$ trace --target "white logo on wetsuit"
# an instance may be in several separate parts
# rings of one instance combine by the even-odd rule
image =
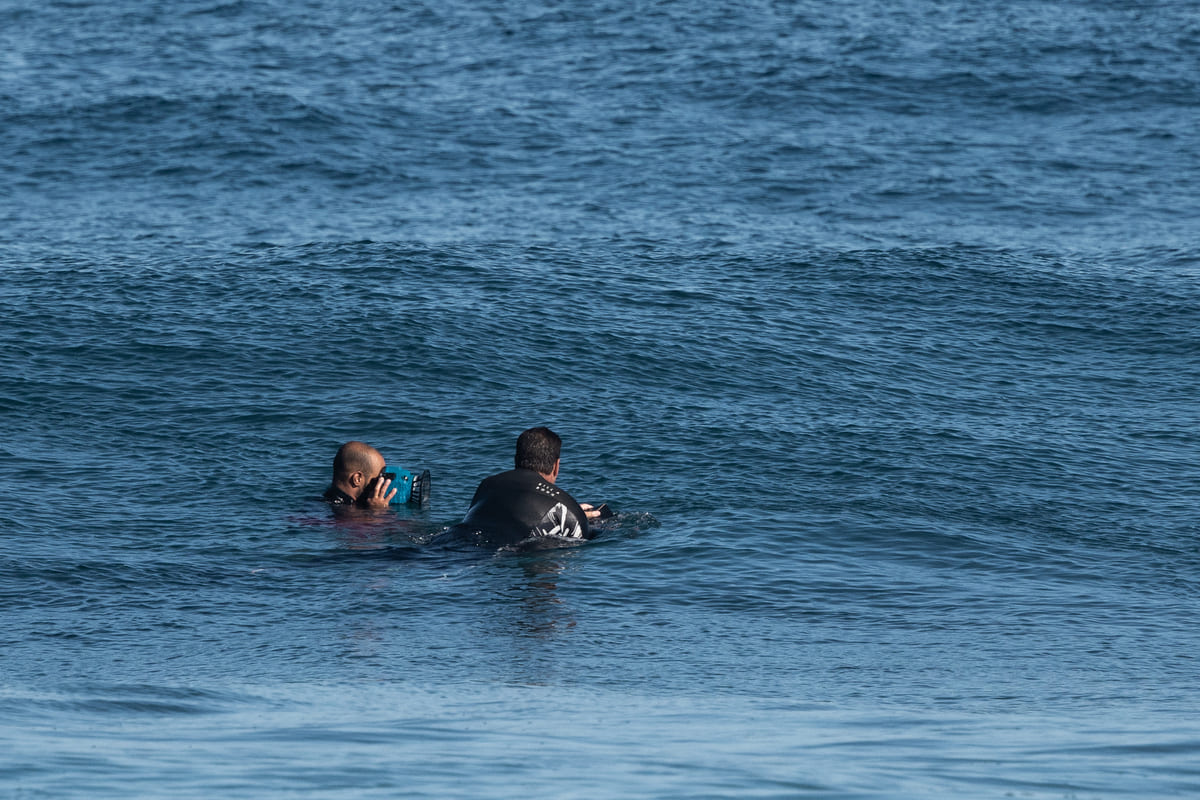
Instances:
[[[577,519],[570,513],[565,505],[558,503],[546,513],[546,514],[533,533],[538,536],[548,536],[568,538],[583,538],[583,534]]]

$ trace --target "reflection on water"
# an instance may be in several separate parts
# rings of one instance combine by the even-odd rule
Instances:
[[[541,638],[551,638],[562,633],[576,625],[574,614],[558,593],[558,581],[578,554],[572,549],[551,552],[547,551],[517,556],[524,580],[514,586],[514,591],[518,594],[514,626],[528,635]]]

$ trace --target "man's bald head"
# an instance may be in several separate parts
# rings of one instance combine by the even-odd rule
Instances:
[[[368,480],[375,478],[386,464],[382,454],[375,448],[360,441],[351,441],[341,446],[335,456],[333,464],[333,480],[335,484],[351,482],[351,477],[356,473],[360,473]]]

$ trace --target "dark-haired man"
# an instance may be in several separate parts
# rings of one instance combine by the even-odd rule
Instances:
[[[478,486],[465,519],[447,532],[453,538],[472,538],[476,543],[494,546],[511,546],[539,539],[584,540],[592,537],[587,520],[598,515],[590,505],[581,505],[555,484],[560,468],[561,438],[548,428],[538,427],[524,431],[517,440],[514,469],[488,477]]]
[[[386,463],[384,457],[376,448],[359,441],[351,441],[341,446],[334,457],[332,484],[324,494],[324,499],[335,507],[353,507],[375,509],[386,509],[397,490],[390,487],[392,481],[380,477]]]

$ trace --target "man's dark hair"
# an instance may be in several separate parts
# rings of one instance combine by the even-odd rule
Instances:
[[[559,459],[561,450],[561,438],[547,427],[537,427],[524,431],[518,438],[516,447],[515,464],[517,468],[530,469],[543,474],[551,473]]]

